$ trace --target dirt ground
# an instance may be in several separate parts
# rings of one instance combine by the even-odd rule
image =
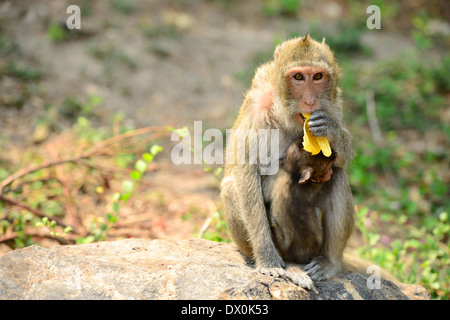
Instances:
[[[166,1],[162,0],[142,1],[77,1],[16,0],[0,2],[1,29],[19,45],[21,58],[45,73],[31,92],[24,93],[22,84],[14,78],[1,77],[0,133],[6,146],[1,157],[7,158],[30,148],[40,148],[32,142],[37,118],[45,116],[47,103],[58,105],[68,97],[75,97],[83,101],[93,95],[100,95],[104,102],[95,110],[99,126],[109,124],[114,113],[123,111],[127,122],[135,127],[156,125],[187,126],[192,128],[194,119],[203,121],[203,129],[212,128],[224,129],[232,126],[246,89],[236,76],[251,64],[256,53],[271,51],[276,38],[286,38],[288,30],[296,29],[300,33],[307,33],[311,21],[320,21],[323,28],[333,30],[339,21],[351,15],[346,1],[305,1],[298,15],[287,19],[281,16],[267,18],[263,13],[259,1]],[[170,238],[181,239],[194,237],[206,221],[217,209],[219,202],[218,181],[200,165],[174,166],[170,160],[171,142],[163,141],[166,150],[158,156],[156,170],[149,172],[139,192],[123,211],[120,220],[110,234],[111,239],[119,237]],[[50,23],[65,23],[68,16],[66,9],[69,4],[78,4],[87,8],[87,14],[81,17],[81,31],[68,41],[57,42],[49,40],[48,31]],[[380,34],[373,32],[362,40],[374,50],[373,59],[383,59],[396,54],[410,45],[409,40],[398,33]],[[20,108],[8,107],[5,101],[10,101],[25,94],[26,98]],[[103,207],[92,205],[84,209],[98,212]],[[364,12],[360,12],[361,18],[368,15]],[[48,139],[59,133],[54,131]]]

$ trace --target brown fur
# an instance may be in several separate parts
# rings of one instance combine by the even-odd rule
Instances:
[[[322,212],[322,239],[318,255],[314,257],[305,269],[313,280],[325,279],[333,275],[340,269],[342,254],[353,226],[354,205],[345,170],[352,157],[351,137],[343,121],[340,89],[337,87],[340,74],[340,70],[329,47],[323,43],[319,43],[309,37],[290,39],[275,50],[274,60],[258,68],[233,128],[238,129],[279,129],[280,136],[279,144],[282,157],[290,145],[302,136],[303,128],[296,119],[299,113],[311,111],[302,109],[304,104],[298,103],[304,99],[301,88],[294,91],[288,86],[289,70],[293,68],[312,67],[324,68],[327,72],[327,81],[322,91],[314,91],[318,106],[313,110],[309,122],[311,131],[314,135],[327,137],[331,147],[337,154],[331,179],[322,186],[320,193],[313,200],[313,206]],[[283,269],[285,265],[284,258],[275,245],[263,196],[273,188],[273,184],[267,184],[263,181],[266,177],[261,175],[261,164],[237,164],[235,151],[233,159],[227,159],[222,183],[221,197],[228,227],[232,238],[242,253],[253,259],[258,269],[265,273],[289,278],[301,286],[311,287],[310,279],[303,274],[299,275],[287,274]],[[227,148],[245,152],[248,158],[249,153],[248,146],[258,142],[256,137],[249,137],[244,150],[238,150],[236,142],[240,137],[236,134],[231,134],[227,139]],[[309,239],[295,243],[292,250],[300,250],[305,247],[305,243],[315,243],[314,239]],[[281,189],[275,196],[275,201],[283,201],[283,193]],[[307,190],[301,192],[300,198],[309,198],[311,192]],[[297,221],[302,225],[304,221]]]
[[[315,199],[319,194],[323,183],[327,181],[324,177],[329,175],[336,156],[334,152],[329,158],[320,153],[314,156],[303,149],[302,139],[298,139],[288,148],[285,159],[281,163],[281,168],[277,174],[266,178],[266,185],[272,183],[273,187],[264,188],[266,204],[274,241],[277,248],[284,260],[304,264],[308,263],[315,257],[319,256],[323,238],[322,215],[319,209],[314,206]],[[282,198],[278,200],[280,194]]]

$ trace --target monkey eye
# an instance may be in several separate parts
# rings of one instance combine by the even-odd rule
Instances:
[[[317,73],[313,75],[313,80],[318,80],[322,79],[323,76],[322,73]]]
[[[300,73],[295,74],[293,77],[295,80],[304,80],[304,76]]]

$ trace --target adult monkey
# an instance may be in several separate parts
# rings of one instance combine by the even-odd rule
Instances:
[[[301,286],[311,288],[311,280],[321,280],[329,278],[339,271],[342,261],[343,252],[354,225],[354,204],[345,171],[352,157],[351,137],[345,126],[342,113],[341,94],[338,84],[340,69],[331,50],[324,42],[320,43],[307,36],[288,40],[276,48],[273,61],[267,63],[258,68],[252,82],[252,86],[246,96],[227,142],[227,148],[234,148],[234,158],[226,161],[224,177],[221,186],[221,196],[226,220],[232,239],[243,254],[253,259],[258,270],[263,273],[290,279]],[[284,270],[286,265],[276,248],[273,241],[263,192],[265,176],[261,174],[261,162],[240,164],[235,155],[243,152],[249,160],[249,146],[258,143],[257,135],[249,135],[245,144],[235,143],[239,139],[238,130],[279,129],[279,149],[281,158],[293,141],[301,137],[303,133],[303,120],[301,113],[312,114],[309,120],[309,129],[314,136],[327,138],[333,151],[337,154],[333,167],[333,174],[330,180],[324,184],[314,205],[322,211],[322,245],[317,255],[305,267],[306,274],[293,274]]]

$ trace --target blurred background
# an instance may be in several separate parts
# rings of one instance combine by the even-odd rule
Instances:
[[[450,5],[446,0],[361,1],[251,0],[152,0],[148,1],[116,0],[95,1],[1,0],[0,5],[0,255],[35,243],[46,246],[107,240],[130,237],[182,239],[200,237],[216,241],[230,241],[220,208],[219,191],[221,168],[207,165],[173,165],[169,157],[174,144],[170,139],[172,131],[193,133],[193,120],[202,120],[203,130],[231,128],[257,66],[271,59],[275,46],[286,39],[307,33],[319,40],[324,37],[337,56],[344,72],[341,87],[344,93],[346,122],[354,137],[356,156],[349,169],[349,178],[357,206],[357,223],[349,247],[363,257],[374,261],[391,272],[402,282],[422,284],[437,299],[449,299],[450,121]],[[81,8],[81,29],[66,29],[67,7],[74,4]],[[367,29],[368,6],[375,4],[381,9],[381,29]]]

